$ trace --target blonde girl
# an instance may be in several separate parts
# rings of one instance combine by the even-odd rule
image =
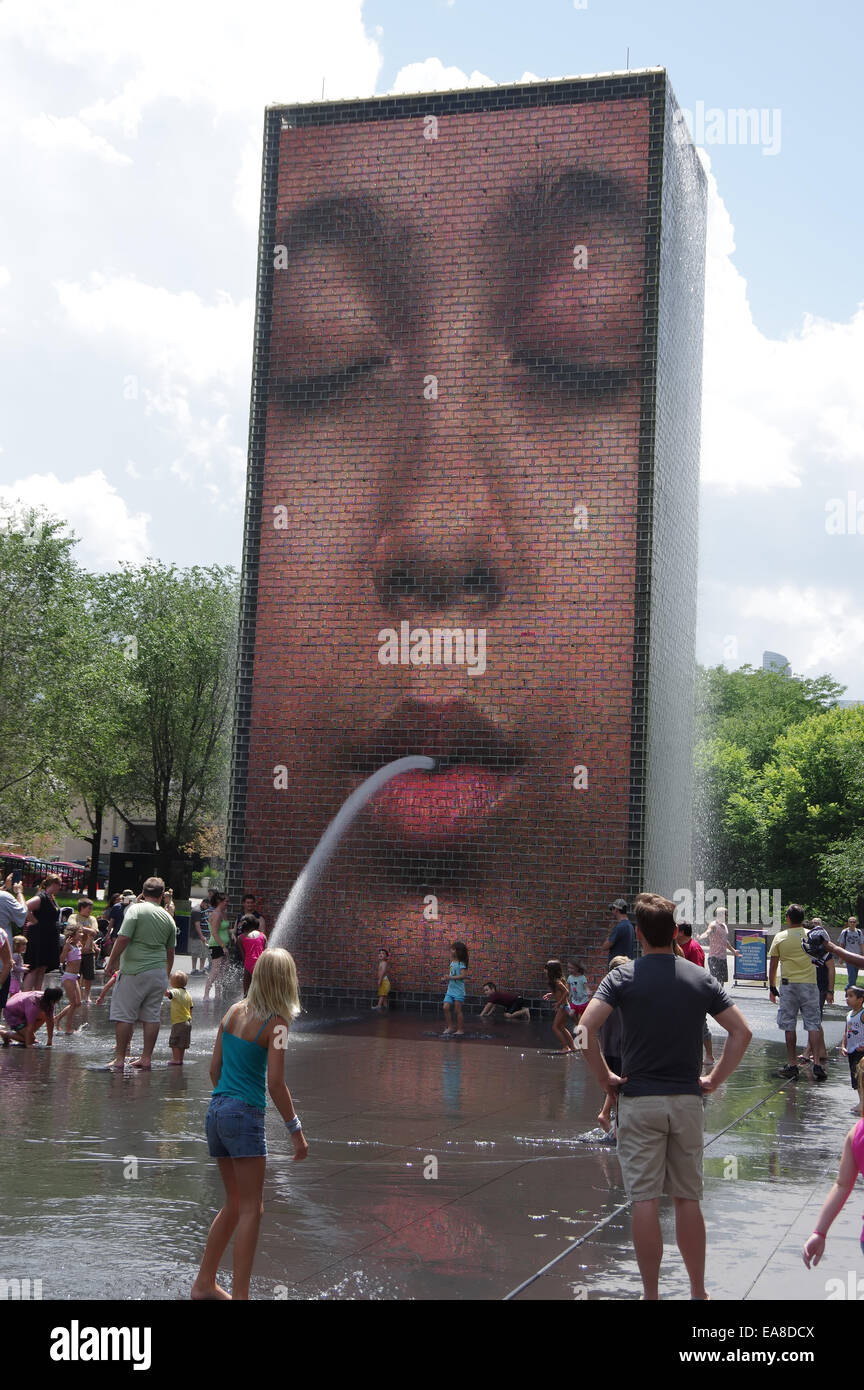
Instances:
[[[285,1051],[290,1023],[301,1012],[295,961],[287,951],[277,948],[265,950],[255,965],[248,996],[230,1008],[221,1021],[209,1069],[214,1089],[205,1122],[210,1156],[217,1160],[226,1198],[210,1229],[200,1269],[190,1294],[193,1299],[224,1299],[247,1300],[262,1211],[262,1197],[266,1163],[265,1119],[266,1087],[292,1138],[295,1162],[306,1158],[308,1147],[284,1077]],[[232,1294],[228,1293],[215,1282],[220,1262],[233,1235],[234,1241]]]
[[[562,1044],[559,1050],[560,1055],[576,1053],[578,1050],[572,1034],[566,1025],[570,1003],[570,993],[561,960],[553,959],[548,961],[546,966],[547,980],[550,987],[549,992],[543,995],[544,1000],[553,1002],[555,1009],[553,1020],[553,1031],[558,1041]]]

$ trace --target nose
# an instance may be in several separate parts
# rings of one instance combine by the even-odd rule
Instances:
[[[371,565],[375,588],[381,606],[390,613],[418,618],[425,613],[490,613],[502,604],[513,586],[517,563],[507,520],[506,488],[501,476],[507,472],[497,454],[494,422],[465,389],[464,379],[460,399],[423,404],[408,425],[401,464],[394,472]]]
[[[374,570],[375,588],[382,607],[393,613],[416,616],[422,613],[446,610],[488,612],[501,604],[508,590],[503,566],[484,537],[464,528],[450,533],[445,545],[443,538],[400,527],[381,538],[376,551]]]

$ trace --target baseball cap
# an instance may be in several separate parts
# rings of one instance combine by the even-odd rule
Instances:
[[[610,910],[614,909],[626,913],[629,909],[627,901],[622,898],[618,898],[608,905]]]

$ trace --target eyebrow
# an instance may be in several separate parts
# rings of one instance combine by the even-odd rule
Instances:
[[[498,218],[506,230],[522,238],[536,237],[569,218],[610,216],[637,229],[641,224],[644,212],[627,185],[620,177],[574,166],[555,167],[546,165],[533,180],[513,185],[507,190]],[[292,258],[310,246],[334,244],[344,248],[376,253],[382,261],[406,260],[417,239],[417,232],[387,212],[379,201],[366,195],[334,195],[317,199],[293,212],[282,226],[279,240]]]
[[[387,259],[404,250],[414,238],[412,230],[386,213],[378,201],[364,195],[337,195],[320,198],[304,205],[291,215],[282,228],[280,239],[290,257],[298,255],[310,245],[335,244],[353,249],[374,250]]]
[[[587,218],[611,217],[635,229],[642,227],[645,210],[633,196],[628,184],[620,177],[572,165],[561,167],[546,165],[534,179],[512,187],[508,193],[504,219],[507,229],[520,237],[537,236],[574,217]]]

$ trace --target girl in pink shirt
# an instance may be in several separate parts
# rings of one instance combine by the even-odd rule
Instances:
[[[252,973],[256,963],[266,946],[267,937],[259,928],[258,918],[250,913],[240,919],[237,929],[237,940],[243,955],[244,966],[243,997],[247,995],[251,982]]]
[[[808,1239],[803,1248],[803,1259],[808,1268],[818,1264],[823,1254],[828,1231],[845,1204],[855,1185],[859,1174],[864,1174],[864,1119],[860,1119],[847,1134],[842,1153],[838,1175],[820,1212],[814,1232]],[[864,1107],[864,1061],[857,1068],[857,1082],[860,1101]],[[861,1247],[864,1254],[864,1229],[861,1235]]]

